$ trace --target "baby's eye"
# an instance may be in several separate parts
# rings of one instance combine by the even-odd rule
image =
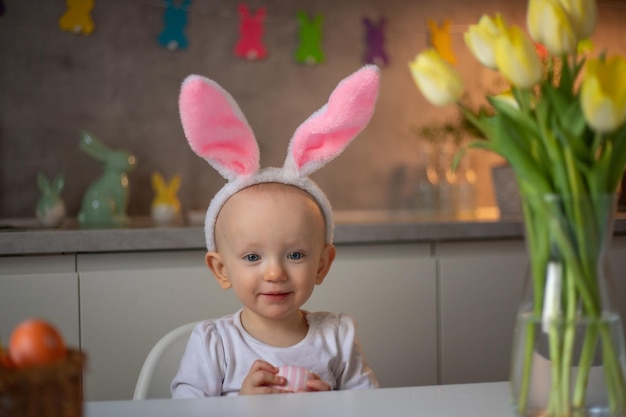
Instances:
[[[249,262],[255,262],[259,260],[260,260],[260,256],[257,254],[251,253],[253,254],[249,254],[245,255],[244,259]]]
[[[301,252],[292,252],[288,254],[287,258],[291,260],[299,260],[303,258],[304,256],[305,255]]]

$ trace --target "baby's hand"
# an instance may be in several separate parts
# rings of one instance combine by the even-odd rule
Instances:
[[[311,377],[307,382],[306,389],[307,392],[314,391],[330,391],[331,387],[328,383],[321,379],[319,375],[314,373],[310,373]]]
[[[252,365],[247,376],[244,380],[238,395],[247,395],[270,394],[291,392],[280,388],[279,387],[286,385],[286,380],[284,377],[276,375],[278,373],[278,369],[266,361],[256,360]]]

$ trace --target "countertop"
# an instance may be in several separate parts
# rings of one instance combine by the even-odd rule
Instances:
[[[188,250],[205,248],[203,225],[201,221],[190,221],[191,217],[177,224],[166,226],[155,225],[149,217],[135,217],[125,228],[93,229],[80,229],[74,219],[67,219],[59,228],[41,228],[35,219],[10,219],[0,220],[0,255],[112,252],[167,250]],[[410,211],[336,211],[335,216],[335,240],[335,245],[417,242],[451,241],[523,238],[523,225],[520,219],[499,219],[496,211],[487,210],[463,216],[444,216],[420,215]],[[620,212],[615,223],[615,234],[626,234],[626,216]]]
[[[273,395],[257,395],[187,399],[164,399],[87,402],[85,408],[85,417],[160,417],[182,415],[190,417],[235,416],[246,416],[284,417],[297,415],[304,417],[378,417],[382,416],[397,417],[429,416],[434,417],[515,417],[507,382],[482,383],[415,387],[383,388],[372,390],[351,390]]]

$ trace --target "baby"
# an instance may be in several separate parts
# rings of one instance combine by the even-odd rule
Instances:
[[[377,388],[378,383],[367,362],[355,332],[355,323],[350,316],[325,312],[309,312],[301,309],[311,295],[315,286],[323,282],[335,257],[332,208],[325,195],[308,176],[338,155],[367,124],[372,116],[379,86],[379,72],[375,66],[366,66],[341,82],[333,92],[327,104],[307,119],[295,132],[283,167],[259,169],[259,152],[257,143],[242,113],[231,96],[213,81],[197,76],[188,77],[181,88],[180,111],[185,134],[192,149],[220,172],[229,181],[212,199],[204,221],[207,247],[206,263],[223,290],[232,288],[243,307],[234,314],[215,320],[203,321],[196,326],[190,338],[178,372],[171,385],[173,398],[208,396],[281,393],[294,391],[286,377],[279,373],[279,365],[294,365],[307,370],[307,382],[297,390],[308,391]]]

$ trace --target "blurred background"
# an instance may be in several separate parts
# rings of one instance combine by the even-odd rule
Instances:
[[[37,172],[50,176],[65,175],[63,195],[69,217],[75,217],[85,190],[102,173],[102,165],[78,149],[80,131],[86,130],[111,148],[128,150],[137,157],[136,169],[129,174],[131,194],[128,213],[133,216],[148,215],[153,192],[149,177],[156,170],[168,178],[180,173],[182,180],[179,196],[185,211],[203,210],[225,181],[203,160],[194,155],[184,139],[176,102],[183,77],[194,72],[214,79],[235,97],[260,143],[262,166],[282,166],[289,140],[296,127],[323,104],[339,81],[363,65],[366,50],[364,17],[376,23],[385,18],[384,48],[390,61],[382,67],[382,87],[376,111],[370,125],[340,157],[312,176],[329,196],[335,210],[441,210],[442,191],[446,179],[445,167],[456,148],[444,143],[468,140],[467,132],[455,128],[456,108],[437,109],[428,104],[414,85],[407,63],[429,44],[428,19],[439,23],[449,18],[453,49],[471,101],[485,92],[499,93],[507,85],[495,74],[479,65],[464,45],[462,33],[484,13],[502,12],[508,22],[525,27],[526,0],[440,0],[435,2],[398,0],[249,0],[245,2],[253,12],[264,6],[267,12],[263,39],[269,55],[261,61],[238,59],[233,50],[239,37],[237,3],[229,0],[192,0],[187,12],[187,49],[169,50],[156,41],[164,26],[165,0],[97,0],[91,14],[96,28],[89,36],[60,30],[59,19],[67,9],[65,0],[3,0],[4,12],[0,17],[0,217],[33,217],[38,195]],[[456,192],[468,211],[495,206],[491,168],[502,161],[496,156],[477,151],[470,153],[453,184],[465,181],[468,188]],[[599,24],[593,38],[595,52],[626,53],[626,0],[599,0]],[[324,15],[322,48],[326,61],[312,66],[295,61],[298,28],[297,11]],[[447,124],[452,126],[442,138],[437,129]]]

